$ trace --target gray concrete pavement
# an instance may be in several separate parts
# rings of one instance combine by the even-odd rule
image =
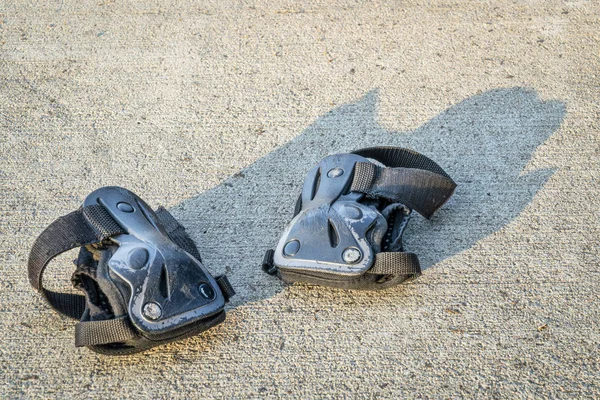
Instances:
[[[588,1],[460,2],[295,3],[291,2],[132,2],[110,1],[0,2],[0,393],[1,397],[302,398],[588,398],[600,396],[600,238],[600,76],[600,5]],[[126,358],[107,358],[73,346],[74,322],[56,315],[27,284],[26,261],[32,241],[49,222],[77,207],[88,193],[102,185],[121,185],[133,190],[153,206],[165,205],[182,221],[199,246],[207,267],[214,273],[227,272],[239,295],[228,306],[228,321],[203,335]],[[264,250],[274,245],[291,212],[305,172],[326,154],[380,144],[410,147],[433,158],[459,182],[456,194],[430,222],[416,216],[406,237],[408,249],[419,254],[426,269],[418,281],[380,293],[355,292],[300,285],[287,286],[259,271]],[[66,254],[50,266],[49,286],[66,288],[74,254]]]

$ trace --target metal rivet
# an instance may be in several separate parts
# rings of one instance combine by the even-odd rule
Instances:
[[[160,305],[158,303],[154,302],[149,302],[144,305],[142,310],[144,317],[145,317],[150,320],[155,320],[159,319],[162,315],[162,309]]]
[[[349,264],[353,264],[356,263],[361,259],[362,255],[359,249],[352,247],[350,247],[345,249],[342,255],[343,261]]]
[[[300,247],[300,242],[295,239],[290,241],[284,246],[283,252],[285,256],[292,256],[294,255],[299,251]]]
[[[330,178],[335,178],[343,175],[344,171],[342,168],[338,167],[337,167],[328,171],[327,176]]]

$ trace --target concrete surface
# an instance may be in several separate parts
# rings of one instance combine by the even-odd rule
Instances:
[[[141,398],[465,398],[588,398],[600,396],[600,267],[599,3],[590,1],[458,2],[294,2],[280,1],[238,2],[18,1],[0,1],[0,246],[0,395],[5,398]],[[198,337],[126,358],[107,358],[73,346],[74,322],[56,315],[27,284],[26,261],[32,241],[49,222],[77,207],[89,192],[102,185],[125,185],[153,205],[164,204],[184,223],[200,247],[208,268],[216,274],[227,271],[239,294],[228,307],[227,322]],[[420,255],[426,271],[416,282],[379,293],[351,292],[299,285],[287,286],[259,271],[259,263],[290,217],[305,172],[326,154],[380,144],[406,146],[425,153],[442,165],[460,184],[455,196],[431,221],[413,218],[406,247]],[[48,282],[53,287],[67,287],[73,252],[51,264]]]

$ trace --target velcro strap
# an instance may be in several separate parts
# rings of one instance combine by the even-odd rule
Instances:
[[[412,168],[425,170],[450,178],[450,177],[439,165],[429,158],[413,150],[403,148],[387,146],[381,146],[377,147],[365,148],[352,152],[367,158],[374,159],[389,167],[396,168],[400,167],[407,168]]]
[[[42,288],[40,291],[44,298],[54,309],[67,316],[74,319],[80,319],[84,312],[86,305],[85,297],[77,294],[56,292]]]
[[[136,332],[132,328],[127,315],[119,318],[99,321],[83,321],[78,323],[75,328],[75,344],[77,347],[115,343],[121,343],[136,336]]]
[[[425,217],[430,218],[452,195],[456,186],[453,180],[442,175],[427,170],[401,167],[395,168],[383,168],[369,162],[357,162],[355,166],[351,191],[364,193],[372,197],[382,197],[395,202],[399,202],[416,211]]]
[[[106,210],[101,204],[94,205],[81,208],[82,213],[89,225],[96,233],[97,238],[103,240],[111,236],[125,232]]]
[[[228,279],[226,275],[221,275],[217,277],[215,277],[215,279],[224,297],[225,301],[229,301],[230,298],[236,294],[236,293]]]
[[[377,253],[373,267],[368,270],[366,273],[382,275],[414,275],[414,277],[419,276],[421,272],[419,261],[417,255],[413,253],[401,252],[383,252],[381,253]]]
[[[383,197],[393,201],[402,203],[427,218],[428,218],[452,196],[457,185],[439,165],[429,158],[413,150],[395,147],[384,146],[361,149],[352,153],[379,161],[389,168],[382,168],[370,163],[356,163],[351,190],[366,194],[373,197]]]
[[[48,226],[38,237],[35,241],[29,256],[28,265],[28,275],[31,285],[40,292],[52,307],[58,311],[73,318],[80,318],[85,307],[85,298],[79,295],[49,291],[43,287],[42,279],[44,271],[48,263],[54,258],[65,251],[78,247],[102,241],[107,238],[125,232],[114,220],[101,204],[85,207],[59,218]]]

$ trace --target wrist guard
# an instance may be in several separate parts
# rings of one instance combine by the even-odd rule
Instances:
[[[235,292],[224,275],[214,278],[202,265],[198,249],[183,228],[167,210],[161,207],[155,212],[134,193],[120,187],[103,187],[90,194],[78,210],[59,218],[44,230],[36,240],[29,256],[28,269],[30,282],[58,312],[80,320],[75,329],[75,346],[86,346],[96,352],[112,355],[133,354],[158,345],[198,334],[225,320],[224,304]],[[81,246],[79,256],[75,262],[76,270],[71,279],[74,287],[84,292],[85,296],[51,291],[43,288],[42,277],[46,264],[60,253]]]
[[[288,282],[303,282],[347,289],[364,289],[371,290],[384,289],[419,276],[421,272],[417,255],[403,251],[402,236],[413,210],[428,218],[451,197],[457,185],[442,168],[430,159],[414,151],[393,147],[375,147],[358,150],[350,154],[338,154],[326,157],[309,172],[297,203],[294,217],[285,229],[276,249],[267,251],[262,267],[265,272],[276,275]]]

